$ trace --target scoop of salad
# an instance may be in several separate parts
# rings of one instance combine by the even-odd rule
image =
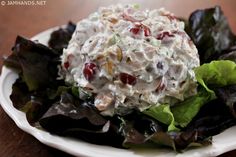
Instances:
[[[168,103],[168,104],[173,105],[177,102],[181,101],[188,97],[196,94],[197,83],[193,69],[199,66],[199,58],[197,50],[194,44],[184,30],[184,23],[180,21],[171,13],[164,9],[143,11],[134,5],[113,5],[115,6],[104,7],[77,23],[76,29],[70,41],[68,46],[63,52],[61,57],[62,63],[60,74],[66,81],[81,89],[87,93],[96,95],[94,102],[95,107],[105,115],[121,114],[135,108],[141,111],[146,109],[153,105]]]

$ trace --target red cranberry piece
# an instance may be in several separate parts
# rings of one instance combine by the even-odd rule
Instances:
[[[130,31],[131,32],[136,35],[137,34],[139,33],[141,29],[137,27],[133,27],[135,28],[131,28]]]
[[[144,26],[144,35],[146,36],[150,36],[151,34],[151,33],[150,29],[146,26]]]
[[[85,77],[88,81],[91,81],[94,77],[95,73],[96,75],[96,71],[97,67],[96,64],[92,63],[85,63],[83,71],[83,73]]]
[[[67,69],[68,69],[70,65],[68,61],[64,63],[64,68]]]
[[[120,79],[122,83],[131,85],[135,85],[136,83],[136,77],[133,76],[129,74],[125,73],[120,73]]]
[[[145,36],[150,36],[151,32],[149,28],[146,26],[142,24],[135,24],[135,27],[131,28],[130,31],[131,32],[136,35],[137,34],[141,31],[143,31]]]
[[[69,54],[67,57],[67,59],[64,63],[64,68],[67,69],[69,68],[70,64],[70,63],[74,57],[74,55],[73,54]]]
[[[174,34],[172,34],[169,32],[163,32],[159,34],[158,34],[156,38],[156,39],[161,40],[162,40],[166,37],[174,37]]]

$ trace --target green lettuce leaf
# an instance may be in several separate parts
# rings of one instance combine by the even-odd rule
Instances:
[[[220,87],[222,87],[228,85],[236,84],[236,65],[234,62],[225,60],[220,60],[222,61],[212,61],[211,63],[203,64],[202,66],[198,67],[194,70],[195,72],[196,78],[198,82],[201,86],[197,94],[198,95],[193,96],[178,104],[171,108],[171,110],[174,116],[177,125],[179,125],[182,127],[186,127],[196,115],[199,111],[202,106],[211,100],[215,99],[216,98],[214,90]]]
[[[157,106],[153,106],[142,112],[147,115],[148,115],[161,122],[167,125],[168,125],[168,131],[172,131],[175,130],[175,131],[179,130],[179,129],[175,127],[175,120],[173,115],[170,109],[170,106],[168,104],[164,104]]]
[[[217,88],[222,87],[228,85],[236,84],[236,65],[234,62],[227,60],[220,60],[218,61],[212,61],[211,63],[203,64],[202,66],[198,67],[194,70],[195,72],[196,78],[199,83],[203,86],[206,87],[206,86],[214,88]]]
[[[176,124],[181,126],[182,127],[186,127],[192,120],[197,114],[202,106],[211,100],[215,98],[215,94],[211,92],[209,92],[203,88],[201,88],[197,95],[193,96],[178,104],[171,108]]]

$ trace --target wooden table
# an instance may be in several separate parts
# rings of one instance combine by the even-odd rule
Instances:
[[[6,0],[3,2],[0,0],[0,56],[11,54],[11,48],[17,35],[21,35],[29,38],[42,31],[51,27],[65,24],[70,20],[75,22],[87,16],[92,12],[96,10],[99,6],[103,6],[115,3],[137,3],[141,4],[142,8],[157,8],[164,7],[176,14],[177,16],[188,17],[192,11],[201,8],[211,7],[216,5],[220,5],[228,18],[228,19],[233,30],[236,34],[236,8],[235,10],[236,0],[158,0],[135,0],[137,1],[129,0],[108,0],[104,1],[94,0],[47,0],[43,1],[39,0],[42,5],[8,5],[14,0]],[[0,106],[0,156],[5,157],[71,157],[69,155],[44,145],[37,141],[36,139],[20,130],[8,116],[4,112]],[[236,156],[236,150],[221,155],[220,157],[232,157]],[[2,65],[2,61],[0,58],[0,68]]]

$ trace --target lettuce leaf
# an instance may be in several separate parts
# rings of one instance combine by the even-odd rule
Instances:
[[[205,87],[207,86],[214,89],[215,88],[223,87],[224,86],[229,85],[236,84],[236,65],[234,62],[227,60],[221,60],[217,61],[212,61],[211,63],[203,64],[202,66],[198,67],[194,70],[195,72],[196,78],[199,83],[203,86]]]
[[[167,125],[168,125],[168,131],[178,131],[179,129],[175,127],[175,120],[173,115],[170,109],[170,106],[167,104],[163,104],[161,105],[153,106],[142,112],[147,115],[148,115],[161,122]]]
[[[178,104],[171,108],[171,110],[174,116],[177,125],[179,125],[182,127],[186,127],[196,115],[199,111],[202,106],[211,100],[215,99],[216,97],[214,90],[220,87],[222,87],[228,85],[236,84],[236,65],[234,62],[225,60],[220,60],[222,61],[213,61],[210,63],[204,64],[194,70],[195,72],[196,78],[198,82],[201,86],[197,94],[198,95],[193,96]]]
[[[232,31],[231,30],[226,18],[223,13],[220,7],[216,6],[215,8],[212,8],[194,11],[189,18],[189,22],[186,29],[189,35],[195,44],[198,50],[200,58],[201,63],[204,63],[209,62],[216,59],[221,55],[228,52],[232,51],[232,47],[236,45],[236,38]]]
[[[186,127],[192,120],[197,114],[202,106],[211,100],[215,98],[214,93],[206,91],[203,87],[202,89],[199,90],[197,95],[193,96],[178,104],[177,104],[171,108],[171,110],[175,119],[176,126],[177,125],[178,125],[182,127]]]
[[[217,89],[216,93],[217,97],[223,101],[225,105],[226,104],[229,108],[230,110],[232,115],[236,118],[236,85],[230,85],[232,86],[228,86],[222,87],[218,89]]]
[[[74,23],[70,21],[65,28],[60,28],[57,30],[51,33],[50,39],[48,43],[49,47],[53,48],[56,51],[61,54],[62,54],[63,50],[63,49],[67,47],[72,35],[76,28],[76,24],[74,24]]]
[[[232,51],[231,52],[220,56],[219,59],[220,60],[230,60],[236,62],[236,50]],[[236,46],[235,45],[235,47],[236,47]]]
[[[19,73],[20,77],[24,80],[30,92],[31,91],[36,91],[34,90],[49,88],[53,87],[57,87],[60,81],[57,80],[58,74],[58,69],[57,67],[60,62],[60,55],[58,54],[53,50],[44,45],[41,44],[24,38],[20,36],[17,36],[15,44],[12,50],[14,52],[5,60],[4,61],[4,65],[11,68],[16,69]]]

